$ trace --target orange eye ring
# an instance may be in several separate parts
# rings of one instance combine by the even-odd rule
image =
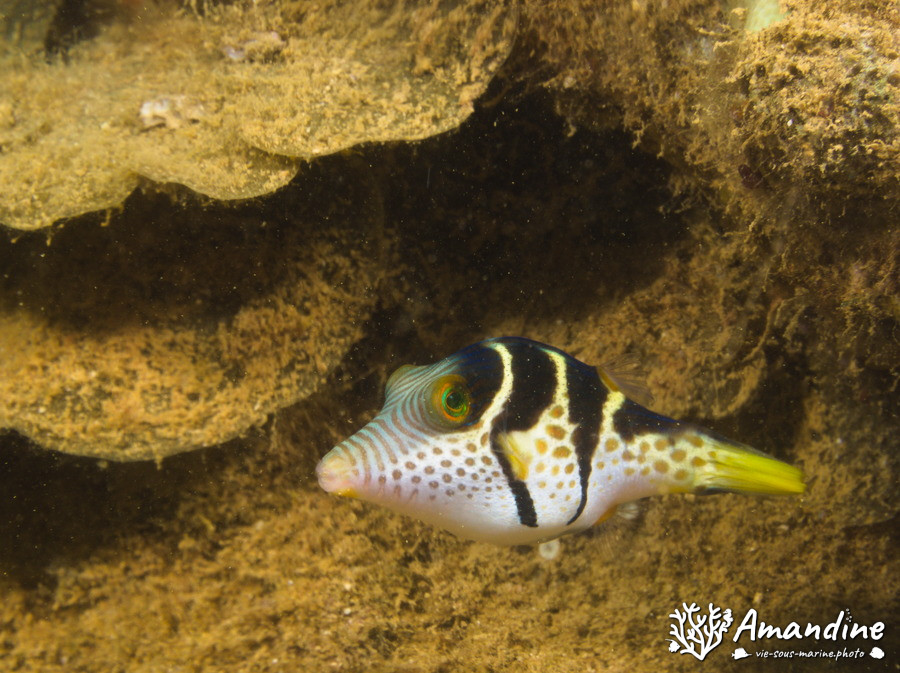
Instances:
[[[448,427],[454,427],[464,423],[471,410],[471,401],[469,392],[462,377],[455,375],[448,375],[437,380],[433,386],[430,397],[432,416],[440,423]]]

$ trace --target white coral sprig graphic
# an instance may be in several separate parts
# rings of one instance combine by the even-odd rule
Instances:
[[[686,603],[682,603],[683,611],[677,609],[668,616],[679,623],[670,625],[670,634],[675,638],[670,640],[669,652],[674,652],[680,648],[680,654],[691,654],[702,661],[710,651],[720,644],[724,634],[733,622],[731,610],[727,609],[723,612],[711,602],[708,606],[708,614],[699,615],[700,607],[694,602],[689,607]]]

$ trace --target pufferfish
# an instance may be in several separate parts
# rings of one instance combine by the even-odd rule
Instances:
[[[657,414],[638,403],[639,389],[613,368],[592,367],[558,349],[520,337],[503,337],[479,342],[429,366],[400,366],[387,381],[385,405],[370,423],[331,450],[317,465],[318,482],[325,491],[376,503],[470,539],[504,545],[534,544],[583,530],[609,517],[622,504],[656,494],[725,491],[759,494],[803,494],[804,481],[799,469],[705,429]]]

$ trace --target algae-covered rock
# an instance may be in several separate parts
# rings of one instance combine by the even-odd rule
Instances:
[[[732,77],[739,90],[730,110],[732,137],[743,157],[741,167],[745,184],[753,185],[752,176],[758,176],[770,189],[783,194],[799,185],[820,195],[837,189],[837,197],[876,196],[883,199],[900,199],[900,52],[900,8],[895,4],[892,10],[880,14],[845,12],[839,20],[825,12],[797,11],[742,44]]]
[[[549,87],[557,93],[561,108],[575,124],[610,127],[609,108],[619,112],[612,125],[623,123],[646,149],[654,150],[685,170],[679,177],[678,189],[717,193],[722,204],[754,220],[771,218],[774,205],[808,195],[813,204],[838,196],[900,199],[896,167],[900,162],[900,11],[895,3],[787,2],[781,14],[770,0],[727,2],[716,0],[678,0],[671,2],[612,2],[600,9],[593,3],[577,0],[561,3],[529,2],[523,11],[524,22],[542,46]]]
[[[217,199],[239,199],[272,192],[292,179],[303,161],[367,142],[423,138],[454,128],[471,113],[473,100],[483,91],[510,48],[515,16],[506,4],[477,1],[451,3],[341,3],[241,2],[207,6],[205,16],[161,6],[130,13],[125,2],[105,26],[93,26],[96,36],[77,42],[56,59],[0,45],[0,223],[25,231],[45,227],[56,220],[118,205],[135,187],[142,176],[161,183],[178,183]]]
[[[206,211],[197,223],[198,210],[174,207],[164,198],[135,197],[107,227],[93,221],[72,223],[49,240],[35,233],[0,246],[0,428],[14,429],[46,448],[115,460],[149,459],[225,441],[264,421],[270,412],[305,397],[314,390],[359,336],[386,263],[387,247],[374,235],[362,237],[358,228],[377,231],[382,215],[366,181],[357,177],[352,184],[342,183],[341,201],[308,183],[302,191],[285,193],[279,209],[250,208]]]

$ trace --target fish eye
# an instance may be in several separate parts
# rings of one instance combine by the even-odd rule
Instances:
[[[469,391],[461,376],[450,375],[439,378],[431,387],[429,411],[431,416],[438,424],[447,428],[452,428],[463,424],[469,415],[471,407],[471,400]]]

